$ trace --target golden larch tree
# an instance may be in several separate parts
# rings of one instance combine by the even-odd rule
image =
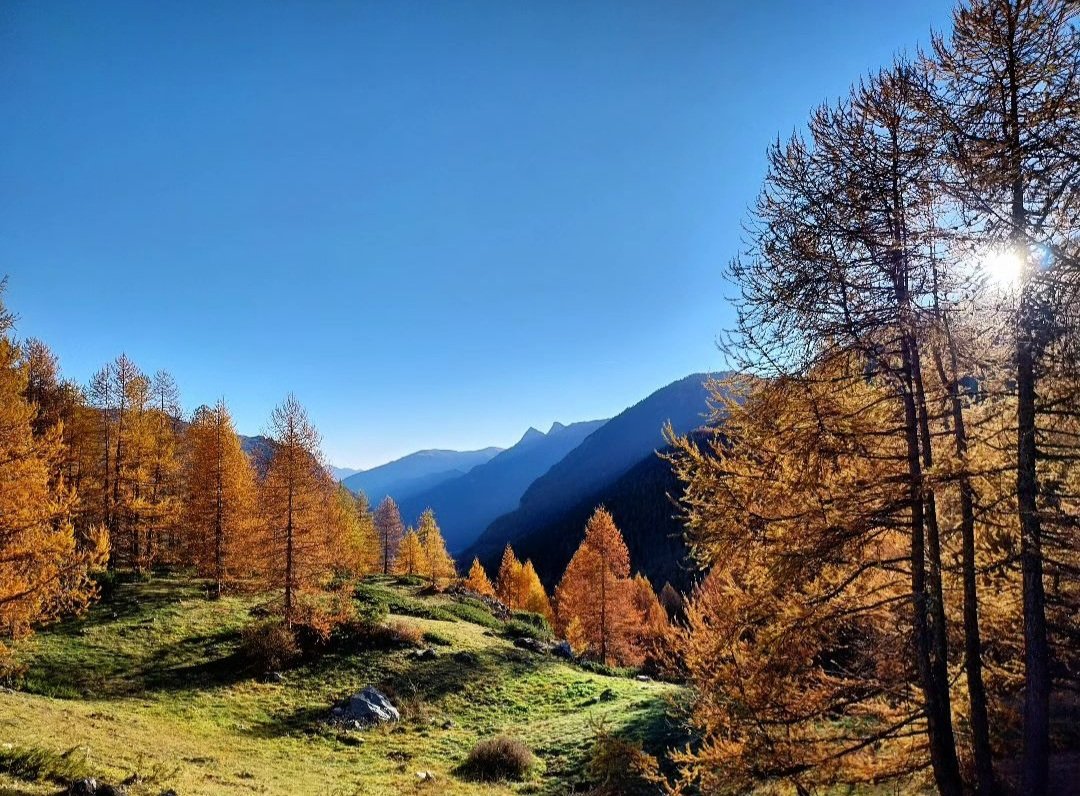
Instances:
[[[64,458],[62,429],[59,424],[44,428],[38,436],[33,433],[38,407],[26,400],[27,372],[18,365],[19,351],[9,334],[14,321],[0,300],[0,633],[9,637],[28,633],[33,624],[84,604],[94,593],[87,575],[89,568],[103,562],[107,549],[104,534],[95,534],[82,551],[77,548],[71,518],[77,495],[62,481],[61,466]]]
[[[374,524],[380,542],[382,563],[381,569],[384,574],[389,574],[395,570],[395,560],[405,533],[405,528],[397,505],[391,496],[386,496],[380,503],[374,514]]]
[[[487,574],[480,562],[478,558],[474,558],[466,578],[463,583],[463,586],[470,591],[483,596],[492,597],[496,597],[496,591]]]
[[[417,529],[417,534],[423,547],[424,557],[424,569],[423,574],[434,583],[448,580],[458,577],[455,562],[448,552],[445,541],[435,517],[435,513],[431,508],[427,508],[421,515]]]
[[[401,542],[394,564],[394,574],[410,576],[422,574],[424,570],[425,558],[424,548],[417,533],[411,527],[405,534]]]
[[[496,583],[496,593],[499,599],[509,607],[513,607],[521,602],[522,598],[520,591],[522,564],[515,554],[511,546],[507,543],[502,557]]]
[[[526,561],[521,567],[517,589],[518,603],[510,606],[515,609],[529,611],[544,616],[553,627],[555,623],[555,615],[547,593],[542,584],[530,559]]]
[[[300,402],[291,394],[273,412],[270,425],[273,450],[262,485],[261,507],[265,540],[268,546],[266,573],[270,586],[282,589],[284,619],[288,625],[293,622],[300,592],[317,587],[330,571],[328,536],[325,507],[333,488],[333,483],[321,461],[320,437]]]
[[[252,464],[242,449],[227,407],[222,399],[213,407],[202,406],[195,411],[184,437],[185,461],[184,521],[190,544],[187,552],[201,575],[213,581],[215,595],[219,596],[227,589],[249,578],[252,573],[252,558],[256,553],[256,480]]]
[[[630,561],[628,549],[610,513],[600,506],[588,521],[584,539],[572,558],[555,592],[558,625],[565,632],[575,622],[587,652],[604,662],[626,663],[634,659],[633,633],[636,622],[631,598]]]

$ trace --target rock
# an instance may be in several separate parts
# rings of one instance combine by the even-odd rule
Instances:
[[[574,657],[574,653],[568,641],[563,640],[554,645],[551,649],[551,653],[557,657],[563,658],[571,661]]]
[[[426,648],[424,649],[420,649],[413,652],[413,656],[419,660],[427,660],[436,659],[438,652],[433,648]]]
[[[453,653],[453,659],[457,662],[466,666],[476,666],[479,662],[479,656],[475,653],[469,650],[461,650]]]
[[[96,796],[99,791],[98,781],[91,777],[73,781],[69,786],[68,791],[69,796]]]
[[[422,782],[431,782],[435,780],[435,776],[432,772],[428,771],[421,771],[416,774],[418,780]]]
[[[528,650],[540,654],[544,654],[548,653],[550,649],[550,645],[545,642],[529,637],[516,638],[513,645],[519,648]]]
[[[99,783],[98,788],[96,792],[96,796],[126,796],[127,792],[126,788],[119,786],[115,786],[105,783]]]
[[[331,715],[335,717],[339,717],[344,715],[345,710],[342,706],[338,705],[333,707],[331,711]]]
[[[650,682],[652,678],[647,675],[643,674],[637,674],[634,679],[639,682]]]
[[[400,717],[399,711],[386,696],[373,687],[368,686],[359,693],[352,696],[348,699],[347,711],[351,718],[364,724],[374,724],[399,721]]]
[[[168,789],[160,793],[159,796],[178,796],[177,792],[172,789]]]
[[[448,719],[441,724],[441,728],[445,730],[453,729],[456,725],[453,720]]]
[[[268,674],[268,682],[279,684],[284,683],[285,679],[284,675],[281,672],[275,671]]]

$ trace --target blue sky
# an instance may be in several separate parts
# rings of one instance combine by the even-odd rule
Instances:
[[[250,2],[76,2],[7,0],[0,10],[0,271],[9,275],[8,305],[20,315],[19,334],[41,337],[57,351],[66,374],[81,381],[122,350],[149,371],[165,367],[178,378],[187,408],[225,396],[243,433],[257,433],[283,395],[294,390],[324,434],[327,458],[339,465],[369,466],[422,447],[466,448],[512,444],[528,426],[609,416],[677,377],[723,366],[714,339],[731,320],[720,270],[739,245],[741,219],[760,186],[767,143],[801,125],[815,103],[839,96],[854,79],[927,40],[929,28],[946,26],[951,3],[934,0],[819,2]]]

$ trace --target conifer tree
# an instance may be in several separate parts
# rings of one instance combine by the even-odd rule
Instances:
[[[261,553],[256,546],[256,480],[252,464],[242,449],[228,410],[222,399],[213,408],[204,406],[196,410],[185,432],[185,464],[184,523],[191,542],[188,551],[201,576],[213,580],[215,596],[251,577],[253,559]]]
[[[1040,427],[1040,411],[1044,425],[1063,410],[1062,405],[1039,404],[1039,379],[1055,319],[1065,318],[1076,296],[1067,286],[1076,270],[1076,221],[1080,195],[1074,176],[1080,129],[1080,41],[1073,4],[1054,0],[973,0],[961,4],[955,13],[952,36],[934,39],[934,61],[942,79],[935,106],[953,173],[944,183],[956,199],[984,253],[1002,250],[1021,263],[1013,321],[1012,357],[1015,376],[1016,410],[1015,470],[1024,600],[1025,666],[1023,786],[1027,794],[1046,792],[1049,747],[1050,654],[1045,605],[1043,515],[1056,499],[1051,493],[1040,498],[1039,462],[1050,458],[1038,448],[1046,430]],[[980,788],[993,786],[987,751],[979,762]]]
[[[434,583],[453,579],[457,577],[456,564],[447,549],[445,541],[437,524],[433,522],[427,529],[426,534],[422,537],[420,528],[417,533],[418,537],[422,539],[424,566],[424,574]]]
[[[265,535],[269,546],[267,574],[270,586],[282,589],[284,620],[292,625],[300,592],[317,587],[330,570],[329,554],[330,546],[326,524],[325,507],[332,494],[333,484],[321,461],[320,437],[302,406],[291,393],[272,413],[270,425],[274,447],[266,474],[263,480],[261,505]]]
[[[382,570],[382,552],[373,517],[366,498],[362,493],[354,494],[340,483],[336,490],[335,497],[330,503],[331,517],[329,521],[335,532],[338,551],[337,558],[343,565],[346,571],[353,575],[371,574]]]
[[[469,570],[468,574],[463,584],[466,589],[482,596],[495,597],[496,593],[495,589],[478,558],[474,558]]]
[[[422,574],[425,569],[425,554],[423,545],[416,531],[409,527],[402,540],[394,564],[396,574],[410,576]]]
[[[520,571],[519,584],[516,590],[520,603],[510,606],[516,609],[528,611],[544,616],[553,627],[556,625],[555,615],[548,596],[531,561],[527,559]]]
[[[520,590],[522,565],[514,553],[511,546],[507,543],[502,557],[496,581],[496,592],[499,600],[512,608],[521,603],[523,598]]]
[[[405,531],[398,507],[392,497],[386,496],[376,509],[374,516],[375,528],[379,538],[381,547],[382,568],[383,574],[389,574],[394,570],[395,562]]]
[[[55,424],[34,433],[38,407],[26,400],[28,372],[18,366],[19,350],[10,335],[14,319],[0,300],[0,633],[10,637],[28,633],[34,624],[83,605],[95,592],[87,576],[89,569],[103,563],[107,550],[107,536],[95,533],[84,550],[77,547],[71,519],[77,496],[62,479],[63,446],[62,428]]]
[[[555,592],[556,610],[559,625],[565,633],[575,619],[586,650],[604,663],[627,663],[635,657],[632,645],[632,628],[636,621],[631,600],[630,562],[628,549],[610,513],[600,506],[588,521],[584,539],[572,558]]]

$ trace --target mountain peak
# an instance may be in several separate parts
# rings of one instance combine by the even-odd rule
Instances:
[[[567,426],[558,421],[554,421],[548,432],[549,435],[557,432],[565,430]]]
[[[544,433],[534,427],[530,426],[521,438],[517,444],[520,444],[541,439],[545,437]]]

